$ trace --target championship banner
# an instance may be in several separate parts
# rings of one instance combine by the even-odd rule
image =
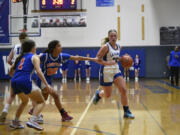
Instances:
[[[0,0],[0,45],[10,44],[9,30],[8,26],[9,26],[8,20],[9,14],[9,0]]]
[[[114,0],[96,0],[96,7],[110,7],[114,6]]]

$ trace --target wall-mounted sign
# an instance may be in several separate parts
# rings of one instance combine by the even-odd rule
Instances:
[[[114,6],[114,0],[96,0],[96,6],[99,7],[109,7]]]

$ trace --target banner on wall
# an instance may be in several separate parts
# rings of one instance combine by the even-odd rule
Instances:
[[[86,27],[87,25],[86,14],[82,14],[80,15],[44,15],[40,16],[40,24],[41,28],[52,27]],[[32,23],[32,28],[34,28],[38,27],[39,23],[38,24],[38,19],[34,19],[34,21]]]
[[[9,9],[9,0],[0,0],[0,45],[10,44],[9,30],[8,26],[9,22],[8,24]]]
[[[114,6],[114,0],[96,0],[96,6],[99,7],[109,7]]]

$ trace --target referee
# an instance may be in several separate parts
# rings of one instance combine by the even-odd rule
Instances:
[[[174,86],[174,78],[175,76],[176,86],[178,86],[179,80],[179,74],[180,60],[180,56],[179,47],[177,46],[175,46],[174,52],[173,50],[170,54],[168,65],[170,68],[171,81],[171,85]]]

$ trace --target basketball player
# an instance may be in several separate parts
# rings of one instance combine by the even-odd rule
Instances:
[[[63,62],[62,65],[62,75],[63,79],[62,77],[62,83],[66,83],[67,81],[67,72],[69,61],[67,60]]]
[[[168,65],[170,67],[171,81],[171,85],[174,86],[174,78],[175,76],[176,86],[178,86],[179,82],[179,74],[180,60],[180,54],[179,47],[177,46],[175,46],[174,52],[173,50],[170,54]]]
[[[113,62],[111,63],[112,62],[107,63],[103,63],[103,61],[99,60],[96,58],[85,57],[79,56],[73,56],[65,53],[61,53],[62,50],[60,42],[57,40],[52,40],[48,45],[48,49],[43,53],[39,55],[41,63],[42,63],[42,70],[47,81],[50,86],[52,83],[52,77],[57,71],[60,66],[60,63],[61,65],[63,61],[70,60],[76,60],[80,61],[88,60],[92,60],[101,64],[110,64],[110,65],[114,64]],[[72,117],[68,115],[68,114],[62,106],[60,101],[59,96],[55,90],[50,90],[52,91],[47,90],[44,84],[44,82],[43,84],[39,78],[38,77],[37,82],[38,86],[41,88],[43,96],[44,96],[45,100],[47,100],[49,94],[54,98],[55,104],[59,111],[62,117],[62,121],[69,121],[73,119]]]
[[[79,81],[81,81],[81,71],[80,71],[82,64],[81,66],[81,61],[77,60],[75,60],[75,72],[74,81],[76,81],[77,77],[77,75],[78,73]],[[79,56],[77,55],[76,55],[77,57]]]
[[[23,32],[24,33],[20,33],[19,35],[19,39],[20,43],[15,45],[12,49],[8,57],[8,64],[10,65],[14,64],[14,63],[16,59],[19,55],[21,51],[21,44],[22,44],[24,40],[28,38],[28,35],[27,34]],[[0,122],[4,122],[7,116],[9,108],[11,104],[15,97],[15,96],[12,91],[11,86],[10,84],[10,95],[7,100],[3,110],[2,111],[1,115],[0,116]]]
[[[44,84],[45,88],[49,91],[52,89],[48,84],[41,70],[40,66],[40,62],[39,58],[35,55],[36,51],[35,42],[31,40],[27,40],[23,42],[22,47],[22,51],[11,68],[10,71],[10,75],[13,76],[11,80],[11,86],[13,90],[13,93],[18,95],[22,102],[19,106],[16,112],[15,118],[10,126],[12,128],[16,129],[20,129],[24,128],[24,126],[20,124],[20,123],[19,119],[22,113],[28,102],[28,98],[30,98],[34,104],[34,111],[32,116],[27,123],[26,123],[28,127],[33,128],[39,130],[43,130],[43,128],[39,126],[37,122],[36,121],[38,118],[39,114],[42,110],[45,104],[44,99],[39,89],[36,85],[32,83],[32,79],[31,76],[34,69],[35,69],[37,74]]]
[[[106,37],[102,40],[101,47],[103,47],[105,45],[107,45],[105,44],[109,42],[109,39],[110,38]],[[104,94],[104,91],[102,86],[100,84],[97,89],[97,91],[101,91],[101,90],[103,91],[99,93],[101,98]],[[93,103],[95,104],[99,103],[95,100],[93,100]],[[122,50],[122,46],[120,46],[120,50]],[[100,78],[100,70],[99,72],[99,80]]]
[[[101,91],[97,90],[94,98],[92,102],[96,104],[104,95],[107,99],[108,98],[111,96],[112,90],[112,84],[114,83],[115,85],[118,89],[121,94],[121,102],[123,106],[124,112],[124,118],[134,118],[134,116],[130,111],[128,104],[127,90],[126,85],[122,76],[122,74],[119,68],[118,62],[114,65],[110,65],[112,66],[107,65],[105,66],[101,66],[100,73],[101,71],[100,78],[100,85],[104,88]],[[110,30],[108,33],[109,42],[100,49],[97,55],[98,60],[99,59],[103,59],[105,61],[110,61],[115,60],[116,62],[120,61],[122,59],[118,56],[120,56],[120,49],[121,51],[120,45],[119,45],[116,43],[117,39],[117,31],[115,30]]]
[[[87,82],[90,81],[90,76],[91,68],[90,61],[86,60],[85,62],[86,72],[86,80]],[[89,57],[90,57],[90,56],[89,52],[86,56]]]
[[[138,82],[139,73],[141,60],[139,59],[139,55],[137,53],[136,56],[134,60],[134,64],[135,76],[135,81]]]

